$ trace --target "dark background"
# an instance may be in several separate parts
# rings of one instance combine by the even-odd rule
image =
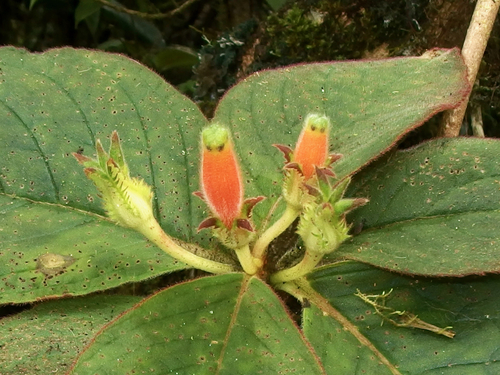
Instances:
[[[41,51],[62,46],[96,49],[124,54],[145,64],[198,103],[206,115],[210,117],[217,102],[227,88],[254,71],[303,62],[418,55],[433,47],[461,47],[476,3],[469,0],[306,0],[296,1],[274,0],[190,0],[186,7],[178,9],[184,2],[157,0],[124,0],[120,2],[99,0],[3,0],[0,4],[0,45],[12,45],[26,48],[31,51]],[[499,113],[500,97],[496,89],[500,79],[499,30],[497,21],[470,101],[481,106],[487,136],[500,136]],[[429,126],[420,130],[415,142],[435,135],[435,129]]]

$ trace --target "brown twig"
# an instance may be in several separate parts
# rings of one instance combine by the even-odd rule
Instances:
[[[478,0],[472,18],[462,50],[462,54],[466,65],[468,69],[468,81],[472,86],[475,82],[477,74],[487,43],[497,14],[500,6],[500,0]],[[466,110],[470,94],[458,108],[445,112],[441,126],[441,132],[444,137],[455,137],[459,135],[460,129]]]
[[[418,316],[410,312],[404,311],[399,311],[389,307],[385,306],[385,299],[392,293],[392,289],[387,293],[384,292],[379,295],[368,295],[361,293],[358,289],[355,295],[360,298],[366,303],[371,305],[374,309],[375,313],[387,321],[398,327],[404,327],[415,328],[429,331],[452,339],[455,335],[455,332],[451,331],[452,326],[441,328],[426,322],[418,318]],[[392,319],[393,315],[396,319]]]
[[[117,11],[147,19],[163,19],[171,17],[181,12],[189,6],[199,0],[188,0],[178,7],[169,12],[165,13],[154,13],[154,14],[137,11],[129,9],[119,5],[114,4],[106,0],[96,0],[101,4]]]
[[[390,361],[384,355],[367,337],[362,334],[357,326],[351,322],[335,308],[333,306],[327,299],[311,287],[310,283],[304,278],[300,278],[290,282],[281,284],[278,288],[289,293],[301,301],[308,300],[311,304],[316,306],[323,314],[324,317],[330,317],[342,325],[344,330],[348,332],[356,338],[360,344],[366,347],[372,352],[373,356],[377,358],[381,364],[385,366],[389,372],[394,375],[402,375],[397,368],[397,366]]]
[[[471,125],[472,131],[474,136],[484,138],[485,136],[483,127],[483,123],[481,107],[478,103],[472,103],[471,106]]]

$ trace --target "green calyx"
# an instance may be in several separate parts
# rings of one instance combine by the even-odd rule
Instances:
[[[313,203],[306,206],[301,217],[297,232],[301,237],[307,250],[314,253],[325,254],[330,253],[337,249],[343,241],[349,238],[348,231],[348,227],[344,219],[337,215],[333,206],[328,203],[317,204]]]
[[[130,177],[129,170],[124,158],[117,133],[113,132],[111,141],[110,154],[105,152],[99,139],[96,143],[97,160],[78,154],[73,154],[81,164],[85,166],[85,172],[88,178],[92,180],[100,192],[104,203],[104,207],[112,220],[123,226],[139,230],[144,226],[149,225],[154,218],[152,207],[152,200],[153,194],[151,188],[142,180]]]
[[[345,219],[345,214],[354,209],[367,203],[369,201],[363,198],[345,199],[342,198],[350,182],[350,178],[346,178],[332,187],[327,178],[319,178],[319,194],[316,199],[304,205],[297,232],[301,237],[306,247],[307,251],[317,254],[325,254],[330,253],[337,249],[343,241],[350,237],[348,234],[349,228]]]

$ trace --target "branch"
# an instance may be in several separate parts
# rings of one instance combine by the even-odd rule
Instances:
[[[468,80],[471,86],[474,84],[481,61],[498,11],[500,6],[500,0],[478,0],[476,6],[467,34],[462,50],[462,54],[466,65],[468,69]],[[451,110],[445,112],[441,126],[441,135],[448,137],[455,137],[459,135],[460,128],[465,114],[470,94],[470,92],[466,99],[458,108]]]
[[[109,1],[105,0],[95,0],[105,6],[115,10],[121,12],[131,15],[136,16],[147,19],[163,19],[167,18],[172,17],[181,12],[189,6],[198,0],[188,0],[181,5],[177,8],[169,12],[165,13],[154,13],[156,14],[145,13],[129,9],[122,6],[114,4]]]

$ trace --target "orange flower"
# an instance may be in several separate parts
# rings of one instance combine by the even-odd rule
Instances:
[[[205,201],[216,218],[220,219],[226,228],[231,229],[236,219],[238,219],[241,213],[243,204],[243,187],[240,169],[230,136],[229,131],[224,127],[218,124],[213,124],[203,130],[201,138],[202,144],[201,177],[201,181],[202,197]]]
[[[293,162],[299,164],[306,181],[312,177],[315,171],[315,167],[323,167],[327,161],[329,144],[329,131],[330,125],[329,120],[326,116],[322,116],[314,114],[310,114],[305,118],[304,126],[300,135],[295,149],[293,153]]]

